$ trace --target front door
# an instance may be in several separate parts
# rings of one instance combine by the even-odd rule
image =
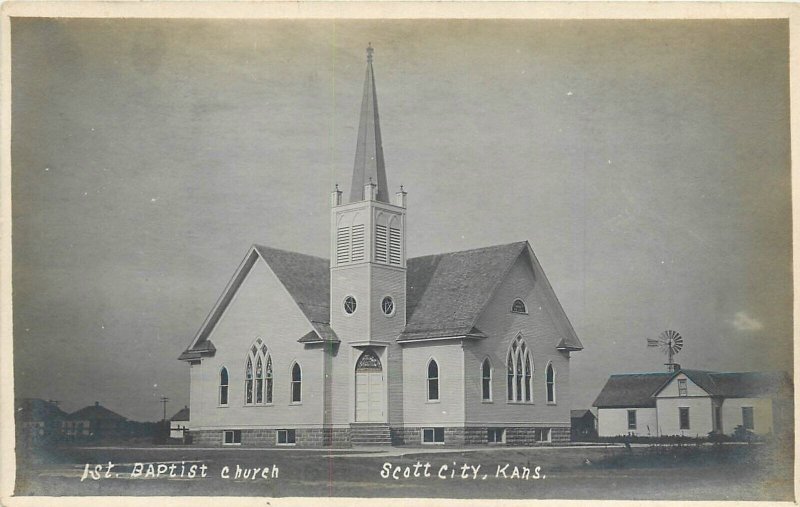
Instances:
[[[356,396],[356,422],[385,422],[383,397],[384,387],[384,375],[379,358],[373,351],[368,349],[358,359],[355,370],[356,380],[355,386]]]

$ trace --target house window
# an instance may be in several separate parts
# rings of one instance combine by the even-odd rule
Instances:
[[[439,401],[439,371],[437,362],[433,359],[431,359],[428,364],[427,371],[427,389],[428,401]]]
[[[684,397],[688,396],[687,383],[686,379],[679,379],[678,382],[678,390],[679,396]]]
[[[228,405],[228,395],[229,381],[228,372],[226,368],[222,367],[220,371],[219,394],[219,404],[224,406]]]
[[[505,428],[488,428],[487,435],[487,439],[489,444],[496,443],[505,443]]]
[[[224,430],[223,433],[223,445],[241,445],[241,430]]]
[[[444,444],[444,428],[423,428],[422,433],[422,444]]]
[[[294,445],[296,442],[296,431],[293,429],[278,429],[277,432],[277,445]]]
[[[301,387],[302,379],[301,368],[299,364],[295,363],[292,368],[291,373],[291,403],[301,403]]]
[[[249,350],[246,366],[245,379],[245,405],[272,403],[273,393],[273,378],[272,363],[268,348],[261,338],[257,338]]]
[[[507,356],[507,397],[508,401],[517,402],[533,402],[533,366],[532,355],[521,336],[518,336],[512,343]]]
[[[491,401],[492,397],[491,391],[492,371],[490,362],[487,357],[482,364],[482,401]]]
[[[555,376],[554,369],[552,364],[548,364],[546,371],[546,375],[547,403],[555,403]]]
[[[515,299],[512,305],[512,307],[511,312],[516,313],[527,314],[527,309],[525,303],[520,299]]]
[[[353,314],[356,310],[356,299],[352,296],[347,296],[344,301],[344,310],[346,314]]]
[[[630,430],[634,430],[638,427],[637,426],[636,410],[628,410],[627,413],[628,429]]]
[[[742,425],[745,429],[750,430],[754,430],[754,416],[753,407],[742,407]]]
[[[689,407],[679,407],[679,421],[681,430],[686,430],[690,429],[690,424]]]
[[[381,304],[381,308],[384,315],[389,316],[393,315],[394,311],[394,304],[393,300],[389,295],[383,298]]]

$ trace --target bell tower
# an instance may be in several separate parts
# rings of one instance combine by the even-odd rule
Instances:
[[[367,64],[349,202],[343,202],[342,192],[337,185],[331,195],[331,246],[330,323],[342,342],[361,345],[382,344],[394,340],[406,325],[406,247],[405,242],[406,220],[406,193],[401,186],[390,203],[383,153],[373,66],[373,47],[367,47]]]

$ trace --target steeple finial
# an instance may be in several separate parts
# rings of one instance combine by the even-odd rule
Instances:
[[[365,188],[370,181],[375,187],[374,201],[389,202],[388,189],[382,145],[378,110],[377,97],[372,62],[373,49],[370,42],[367,48],[367,65],[364,85],[354,166],[352,182],[350,192],[350,202],[366,200]]]

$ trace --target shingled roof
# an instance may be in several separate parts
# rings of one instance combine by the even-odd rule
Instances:
[[[171,421],[190,421],[190,407],[186,406],[180,410],[174,415],[172,416]]]
[[[652,395],[674,374],[667,372],[660,373],[644,373],[612,375],[608,380],[593,404],[594,407],[611,408],[642,407],[656,407],[656,400]]]
[[[785,396],[791,392],[791,380],[787,374],[782,372],[720,372],[686,369],[682,369],[673,373],[669,372],[611,375],[592,406],[604,408],[656,407],[656,395],[677,375],[682,373],[710,395],[731,398],[757,397],[778,395]]]
[[[109,420],[124,421],[126,418],[104,407],[97,402],[93,405],[90,405],[68,415],[67,418],[71,420]]]
[[[15,411],[17,419],[21,421],[45,421],[65,418],[68,415],[55,404],[55,403],[36,398],[23,398],[15,400]]]
[[[528,252],[533,263],[538,266],[527,241],[407,259],[407,324],[397,341],[411,341],[450,337],[485,338],[487,336],[474,326],[481,312],[513,264],[523,253]],[[257,258],[263,259],[281,282],[315,329],[297,340],[303,344],[334,342],[340,342],[329,322],[330,275],[328,259],[258,245],[254,245],[191,345],[178,359],[190,360],[214,353],[215,349],[208,338],[217,320]],[[556,348],[579,351],[582,346],[560,307],[556,304],[563,317],[560,327],[562,334]],[[558,303],[546,277],[542,276],[545,287]]]

